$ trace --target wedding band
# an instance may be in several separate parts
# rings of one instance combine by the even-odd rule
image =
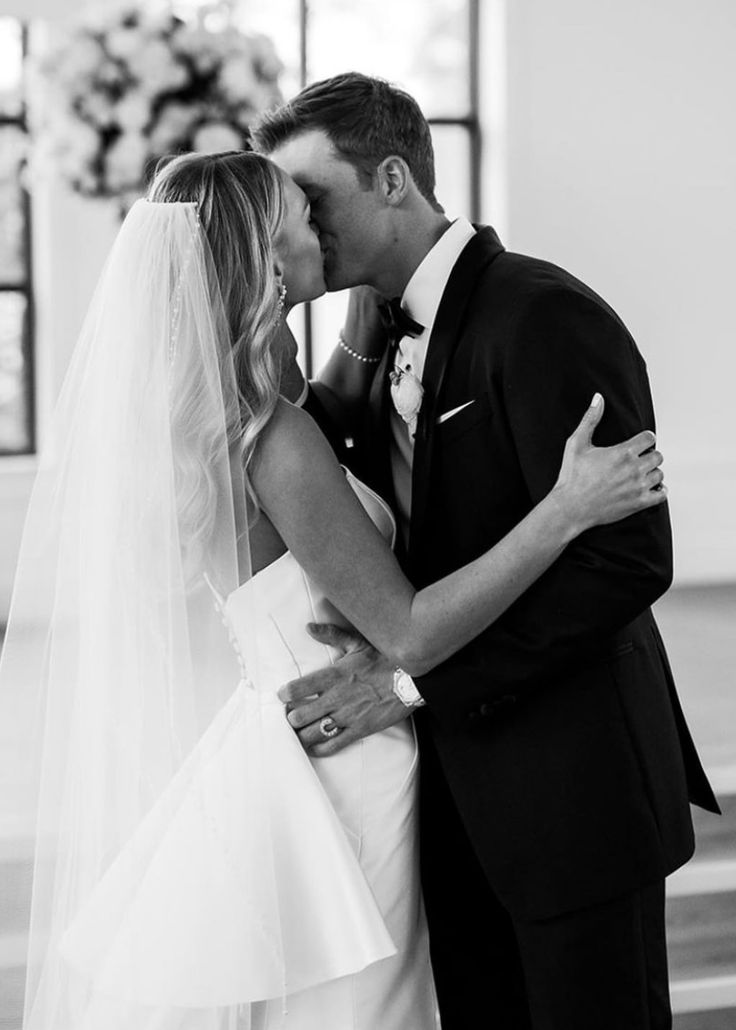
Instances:
[[[331,717],[327,716],[321,719],[319,723],[319,729],[323,737],[328,739],[333,737],[340,732],[340,728]]]

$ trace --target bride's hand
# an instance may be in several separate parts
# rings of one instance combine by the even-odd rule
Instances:
[[[662,504],[668,497],[661,468],[663,457],[654,447],[656,440],[654,432],[646,430],[623,442],[609,447],[597,447],[592,444],[592,436],[603,415],[605,401],[597,393],[581,422],[566,443],[561,469],[553,491],[580,533],[596,525],[615,522],[644,509]]]

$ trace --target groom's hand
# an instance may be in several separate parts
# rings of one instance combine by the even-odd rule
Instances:
[[[341,656],[333,665],[286,684],[279,692],[279,696],[286,704],[289,723],[297,732],[303,746],[312,756],[321,757],[332,755],[353,742],[395,724],[408,716],[411,712],[393,693],[393,665],[356,631],[349,631],[330,624],[311,624],[306,628],[314,639],[341,652]],[[328,739],[320,728],[320,723],[327,716],[340,730]]]

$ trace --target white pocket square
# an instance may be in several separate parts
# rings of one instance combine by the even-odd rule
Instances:
[[[437,419],[437,425],[445,422],[475,402],[473,399],[440,415]]]

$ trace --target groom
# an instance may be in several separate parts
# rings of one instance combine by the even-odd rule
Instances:
[[[671,584],[671,540],[667,508],[662,506],[584,534],[506,614],[460,653],[414,683],[361,640],[323,628],[322,639],[345,644],[347,654],[320,677],[296,681],[281,695],[295,705],[289,717],[312,753],[328,754],[415,711],[422,761],[422,874],[443,1030],[530,1028],[537,1030],[662,1030],[671,1025],[664,932],[664,877],[692,855],[693,837],[688,800],[718,811],[682,715],[661,639],[649,607]],[[403,307],[392,314],[389,347],[375,372],[365,436],[372,486],[391,499],[402,530],[405,568],[418,589],[467,563],[509,531],[555,482],[565,441],[596,390],[604,395],[607,409],[596,443],[612,443],[655,425],[645,363],[620,319],[591,289],[554,265],[505,251],[493,229],[446,218],[434,195],[434,162],[428,125],[411,97],[381,81],[350,73],[310,86],[259,124],[254,142],[306,190],[321,239],[328,289],[368,284]],[[324,743],[318,723],[329,715],[341,732]]]

